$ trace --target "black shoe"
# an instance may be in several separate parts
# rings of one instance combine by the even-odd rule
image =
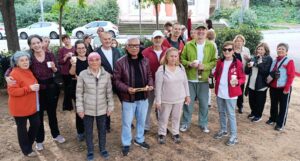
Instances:
[[[109,158],[109,154],[108,151],[104,150],[100,152],[100,154],[104,159],[108,159]]]
[[[238,113],[241,114],[243,113],[243,108],[238,108]]]
[[[248,119],[253,119],[254,117],[254,115],[250,114],[246,117],[248,117]]]
[[[158,138],[158,143],[161,144],[165,144],[166,142],[165,136],[163,135],[159,135]]]
[[[111,129],[106,129],[106,132],[109,133],[111,132]]]
[[[123,146],[122,148],[122,152],[123,156],[127,156],[130,150],[130,146]]]
[[[134,139],[134,144],[141,147],[142,149],[146,149],[144,150],[150,149],[149,143],[148,145],[146,142],[144,142],[140,143],[135,140]]]
[[[181,142],[181,140],[179,134],[175,135],[172,136],[173,140],[176,144],[180,144]]]
[[[144,135],[148,133],[149,133],[150,130],[146,130],[145,128],[144,132]]]
[[[277,131],[283,131],[283,127],[278,126],[276,125],[274,129]]]
[[[273,125],[275,122],[269,119],[266,123],[266,124],[271,125]]]
[[[135,128],[134,124],[131,124],[131,128],[134,129],[135,129]]]
[[[262,120],[261,117],[255,117],[250,121],[254,122],[258,122]]]

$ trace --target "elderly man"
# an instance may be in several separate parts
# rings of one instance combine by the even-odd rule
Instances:
[[[134,116],[136,117],[136,133],[134,141],[134,144],[139,146],[144,149],[149,149],[150,147],[144,140],[144,131],[145,121],[148,109],[148,92],[153,90],[153,82],[150,68],[148,59],[143,57],[143,56],[140,52],[140,42],[138,38],[129,38],[126,43],[126,51],[127,55],[124,56],[117,61],[114,70],[113,80],[115,86],[117,90],[117,93],[122,103],[122,131],[121,138],[123,147],[122,148],[122,152],[124,156],[127,156],[130,150],[131,140],[132,142],[131,126]]]
[[[177,23],[174,23],[172,28],[170,36],[165,39],[162,44],[164,46],[168,48],[173,47],[177,48],[179,51],[180,53],[183,50],[184,46],[184,42],[180,39],[179,39],[181,35],[181,24]]]
[[[162,43],[164,39],[164,35],[163,34],[160,30],[155,30],[152,35],[152,39],[153,45],[147,48],[142,52],[143,56],[149,59],[150,67],[153,79],[155,82],[155,74],[157,70],[160,65],[160,61],[163,57],[167,48],[162,46]],[[152,108],[154,100],[154,91],[150,91],[152,92],[149,92],[149,98],[148,96],[149,103],[147,115],[145,125],[145,132],[148,132],[150,129],[151,108]]]
[[[111,47],[112,41],[112,37],[110,33],[108,32],[103,32],[101,36],[101,40],[102,46],[98,48],[97,48],[96,52],[98,52],[101,57],[101,64],[104,69],[109,73],[112,75],[113,75],[113,70],[117,61],[121,56],[118,49],[116,48]],[[109,133],[111,131],[110,122],[110,116],[108,116],[106,122],[106,131]],[[113,88],[114,90],[114,87]],[[115,90],[114,91],[115,93]]]
[[[210,41],[206,40],[206,36],[207,30],[206,26],[201,25],[196,28],[197,35],[197,39],[191,41],[187,43],[183,50],[181,57],[181,62],[185,67],[187,75],[189,82],[189,86],[191,101],[189,105],[183,108],[183,114],[181,122],[181,126],[180,131],[184,132],[189,128],[193,111],[193,107],[195,98],[197,97],[199,102],[199,111],[198,124],[202,131],[209,134],[208,123],[208,95],[209,91],[208,78],[211,70],[215,67],[216,63],[216,50],[214,46]]]
[[[96,36],[93,40],[93,47],[95,51],[96,49],[96,48],[100,47],[102,45],[101,41],[102,33],[104,32],[104,28],[103,27],[99,27],[97,30],[97,35],[99,36]]]

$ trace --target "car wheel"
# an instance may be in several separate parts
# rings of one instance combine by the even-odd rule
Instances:
[[[58,34],[57,33],[53,31],[54,32],[51,32],[49,36],[51,40],[52,39],[58,39]]]
[[[84,34],[82,31],[78,31],[77,33],[76,31],[76,36],[78,39],[82,39]]]
[[[2,34],[0,32],[0,40],[4,39],[3,38]]]
[[[111,31],[110,29],[109,33],[113,36],[111,37],[116,38],[116,36],[114,32],[115,31]]]
[[[27,33],[23,32],[20,34],[20,38],[23,39],[27,39],[28,37]]]

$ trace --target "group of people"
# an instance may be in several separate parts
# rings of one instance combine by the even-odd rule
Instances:
[[[97,125],[100,155],[104,158],[108,158],[109,154],[105,147],[106,141],[106,134],[111,131],[110,118],[114,109],[114,97],[118,97],[121,104],[121,114],[122,118],[121,133],[122,153],[126,157],[131,149],[132,143],[144,149],[149,149],[150,145],[145,141],[145,135],[151,128],[151,115],[155,106],[155,113],[158,123],[158,144],[165,144],[168,131],[172,134],[172,139],[176,144],[181,143],[180,131],[184,132],[190,129],[195,100],[199,106],[198,126],[205,134],[210,132],[208,124],[210,92],[211,83],[215,83],[215,92],[219,114],[220,130],[212,137],[220,139],[229,134],[227,127],[228,122],[230,129],[230,136],[225,145],[235,145],[238,141],[235,107],[238,107],[238,112],[243,114],[243,94],[248,95],[251,112],[248,116],[253,123],[261,120],[266,98],[267,89],[270,88],[271,105],[270,118],[266,123],[270,125],[275,124],[275,130],[283,130],[286,123],[289,103],[295,71],[294,61],[287,57],[289,46],[283,42],[277,45],[277,57],[273,60],[270,56],[270,49],[266,43],[260,43],[256,48],[255,53],[251,56],[249,49],[245,47],[246,39],[241,35],[237,35],[234,40],[225,42],[222,46],[219,58],[217,48],[214,42],[215,36],[213,29],[208,29],[206,25],[201,25],[188,32],[188,39],[182,39],[182,25],[177,22],[166,27],[165,34],[158,30],[153,32],[151,41],[154,45],[142,50],[139,38],[129,38],[126,42],[124,52],[117,49],[109,32],[105,32],[102,27],[97,30],[99,41],[101,45],[91,45],[90,35],[86,35],[83,40],[76,41],[74,47],[71,44],[70,39],[66,34],[61,38],[65,46],[59,50],[57,62],[48,48],[49,44],[38,35],[33,35],[28,38],[30,52],[18,51],[12,57],[12,68],[6,72],[6,79],[8,83],[9,105],[10,113],[15,119],[20,147],[24,155],[31,157],[37,155],[31,147],[36,140],[36,150],[43,150],[44,132],[43,119],[44,111],[47,111],[52,136],[55,141],[62,143],[66,141],[60,134],[56,114],[56,110],[59,93],[59,89],[53,74],[59,71],[63,75],[64,87],[64,93],[63,110],[72,110],[75,104],[77,137],[78,141],[86,140],[87,148],[87,160],[94,160],[93,123],[95,119]],[[28,119],[30,123],[29,131],[25,126]],[[168,123],[171,119],[172,129],[168,130]],[[134,127],[136,132],[133,139],[132,132]],[[208,81],[211,77],[216,81]],[[132,124],[135,117],[136,125]]]

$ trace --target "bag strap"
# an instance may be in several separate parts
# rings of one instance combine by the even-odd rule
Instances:
[[[287,58],[288,57],[285,57],[282,62],[281,62],[277,68],[277,70],[280,68]]]

